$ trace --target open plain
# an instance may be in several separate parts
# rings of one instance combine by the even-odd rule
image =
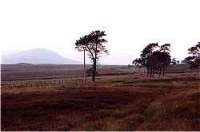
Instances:
[[[177,70],[169,70],[164,77],[159,77],[147,78],[143,71],[133,72],[132,68],[127,68],[127,66],[105,66],[98,69],[104,74],[97,76],[97,83],[92,83],[90,77],[87,77],[87,81],[85,85],[82,80],[82,67],[77,65],[77,70],[73,65],[70,70],[63,67],[67,66],[47,66],[19,65],[15,66],[7,65],[2,65],[2,72],[1,97],[1,129],[4,130],[200,130],[200,76],[199,71],[190,71],[186,67],[179,71]],[[25,71],[20,71],[21,66],[21,69],[28,69]]]

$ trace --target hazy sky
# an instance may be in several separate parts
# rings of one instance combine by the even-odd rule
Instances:
[[[134,58],[138,57],[144,46],[152,42],[159,42],[160,44],[171,43],[172,56],[182,60],[187,54],[187,49],[191,46],[196,44],[200,39],[200,0],[0,0],[0,36],[1,54],[9,54],[33,48],[44,48],[53,50],[66,57],[78,60],[82,60],[82,54],[75,50],[74,47],[75,40],[93,30],[106,30],[108,42],[107,44],[110,55],[103,57],[101,63],[106,64],[129,64]]]

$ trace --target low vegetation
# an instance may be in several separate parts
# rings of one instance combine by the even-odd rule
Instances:
[[[23,82],[20,80],[9,83],[3,83],[1,91],[2,91],[2,106],[1,110],[2,114],[2,130],[200,130],[200,101],[200,87],[199,83],[200,79],[197,72],[191,73],[168,73],[165,77],[159,78],[147,78],[145,74],[137,73],[133,74],[121,75],[99,76],[97,82],[93,83],[87,78],[87,85],[83,85],[82,78],[71,78],[35,80],[27,80]],[[30,84],[34,84],[31,87]]]

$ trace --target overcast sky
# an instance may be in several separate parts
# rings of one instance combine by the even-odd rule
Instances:
[[[108,43],[107,44],[110,55],[105,56],[101,59],[101,63],[106,64],[129,64],[134,58],[139,57],[139,55],[144,46],[152,42],[159,42],[160,44],[171,43],[172,56],[182,60],[187,54],[187,49],[191,46],[196,44],[200,39],[200,0],[0,0],[0,36],[1,54],[11,54],[20,51],[36,48],[44,48],[52,50],[66,57],[78,60],[82,60],[82,54],[74,49],[74,43],[79,37],[88,33],[93,30],[106,30]]]

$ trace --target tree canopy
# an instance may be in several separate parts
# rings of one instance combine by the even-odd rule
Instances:
[[[189,48],[188,51],[189,56],[185,58],[184,62],[188,63],[189,65],[190,63],[190,68],[193,69],[194,68],[198,68],[200,65],[200,43],[199,41],[196,45]]]
[[[140,58],[133,60],[133,64],[137,66],[142,67],[142,66],[147,68],[147,75],[151,75],[150,76],[154,74],[157,69],[158,71],[160,76],[161,72],[162,72],[164,76],[164,74],[166,67],[170,64],[171,60],[170,51],[170,44],[164,44],[160,46],[159,45],[158,43],[150,43],[143,49],[141,53]]]
[[[101,56],[101,54],[105,53],[108,54],[108,50],[107,50],[105,45],[103,44],[107,42],[107,41],[104,37],[106,36],[105,31],[95,30],[97,31],[93,31],[87,35],[86,35],[82,37],[80,37],[80,39],[75,42],[75,48],[79,50],[77,51],[82,51],[84,50],[88,52],[88,55],[93,63],[93,67],[92,68],[93,72],[92,77],[92,81],[95,81],[96,72],[96,68],[97,62]]]

